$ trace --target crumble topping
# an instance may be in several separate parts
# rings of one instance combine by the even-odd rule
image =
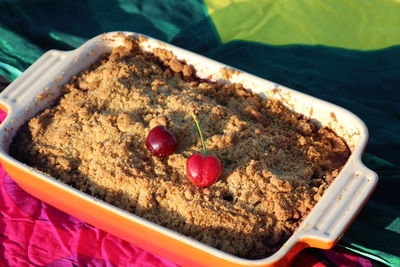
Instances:
[[[13,157],[48,174],[56,179],[109,203],[149,220],[234,255],[251,259],[262,258],[272,254],[287,240],[336,176],[350,155],[350,151],[344,141],[328,128],[317,128],[311,121],[300,114],[293,112],[276,100],[265,100],[243,88],[241,84],[225,84],[213,83],[196,78],[192,67],[176,59],[172,53],[162,49],[156,49],[153,54],[141,52],[135,39],[128,38],[123,47],[115,48],[110,54],[104,55],[93,65],[72,78],[63,88],[63,94],[55,105],[45,110],[21,127],[9,148]],[[219,156],[223,164],[223,174],[216,183],[207,188],[200,188],[191,184],[185,174],[185,162],[192,154],[200,151],[200,141],[194,124],[182,130],[183,126],[192,120],[192,112],[197,113],[209,153]],[[146,149],[145,139],[150,130],[157,125],[165,125],[178,139],[178,150],[167,158],[156,158]]]

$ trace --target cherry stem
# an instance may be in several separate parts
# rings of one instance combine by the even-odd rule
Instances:
[[[194,122],[195,122],[201,139],[202,147],[202,155],[205,156],[206,156],[206,149],[204,140],[200,126],[200,124],[198,120],[196,115],[193,113],[192,112],[192,116],[194,120]]]

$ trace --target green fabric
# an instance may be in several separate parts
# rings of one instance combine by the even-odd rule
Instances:
[[[8,64],[0,62],[0,70],[3,74],[3,76],[7,81],[11,81],[17,78],[22,72],[16,68]]]
[[[346,0],[326,1],[304,0],[261,0],[257,1],[251,0],[205,0],[210,15],[224,43],[233,40],[244,40],[277,45],[294,44],[320,44],[335,47],[366,50],[383,48],[400,43],[400,36],[395,25],[400,25],[400,2],[392,0]]]
[[[400,1],[378,1],[368,1],[346,2],[333,0],[321,2],[299,1],[265,1],[257,5],[244,1],[222,1],[217,10],[231,28],[223,28],[216,18],[214,1],[207,0],[208,7],[201,0],[179,1],[130,1],[126,0],[112,1],[49,1],[8,1],[0,2],[0,74],[11,80],[24,70],[46,51],[50,49],[69,50],[78,46],[88,39],[104,32],[119,30],[140,32],[202,54],[295,89],[340,105],[352,111],[364,120],[370,130],[370,141],[363,159],[366,165],[377,172],[380,178],[376,191],[342,239],[339,244],[370,257],[380,260],[390,266],[400,266],[400,164],[400,82],[400,15]],[[245,19],[242,14],[249,14],[249,25],[255,29],[252,33],[261,34],[262,39],[252,39],[247,24],[236,21]],[[288,30],[290,23],[305,30],[300,31]],[[336,9],[333,15],[326,18],[326,24],[320,21],[325,18],[324,9],[327,14]],[[285,24],[278,27],[281,20],[274,21],[274,18],[286,18]],[[212,17],[208,16],[208,11],[213,12]],[[231,9],[236,4],[241,8]],[[335,14],[349,14],[341,16]]]

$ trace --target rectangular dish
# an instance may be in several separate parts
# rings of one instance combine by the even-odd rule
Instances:
[[[21,187],[33,195],[67,212],[115,235],[183,265],[246,266],[264,266],[287,263],[303,248],[309,246],[323,248],[328,248],[334,245],[371,193],[377,181],[376,174],[364,167],[360,159],[367,140],[367,130],[362,121],[353,114],[339,107],[240,71],[187,51],[135,33],[109,33],[94,38],[75,50],[70,52],[50,51],[46,53],[0,95],[0,104],[9,113],[1,128],[0,139],[2,143],[0,159],[6,170]],[[140,45],[143,50],[151,52],[155,47],[172,51],[177,58],[185,61],[196,69],[196,75],[203,79],[208,79],[212,81],[239,83],[266,98],[279,100],[293,110],[313,119],[317,124],[331,128],[346,141],[353,153],[338,176],[289,240],[272,256],[257,260],[249,260],[233,256],[148,221],[89,196],[30,168],[9,156],[7,149],[17,129],[26,121],[46,107],[50,106],[61,93],[61,87],[73,76],[90,65],[102,54],[122,44],[125,35],[134,35],[140,39]]]

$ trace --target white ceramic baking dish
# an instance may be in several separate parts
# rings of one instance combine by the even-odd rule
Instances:
[[[230,67],[199,55],[145,36],[129,32],[118,33],[114,32],[100,35],[90,40],[75,50],[66,52],[53,50],[47,52],[40,58],[0,94],[0,107],[7,111],[8,115],[0,127],[0,160],[7,172],[26,191],[56,207],[100,228],[147,250],[165,257],[179,264],[191,266],[198,265],[227,266],[261,266],[284,265],[290,263],[298,252],[305,247],[330,248],[338,241],[369,197],[377,182],[377,175],[362,164],[361,157],[367,143],[368,133],[365,124],[356,116],[343,108]],[[179,58],[194,66],[199,77],[221,82],[240,82],[246,88],[258,93],[263,97],[279,99],[292,110],[303,114],[322,126],[328,126],[345,139],[352,152],[348,161],[338,176],[289,240],[274,255],[258,260],[249,260],[233,256],[141,218],[94,198],[36,171],[9,156],[8,147],[17,130],[23,123],[54,102],[61,92],[61,88],[70,78],[94,62],[99,56],[117,46],[123,45],[124,35],[133,35],[139,37],[142,49],[151,52],[154,47],[170,50]]]

